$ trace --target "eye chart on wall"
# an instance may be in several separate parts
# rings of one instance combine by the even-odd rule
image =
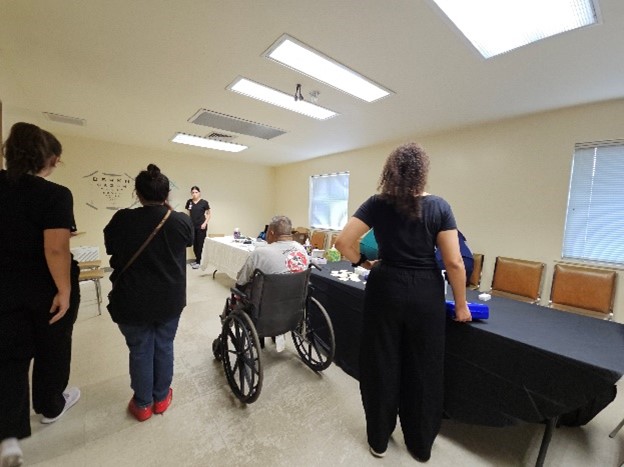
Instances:
[[[82,177],[84,183],[88,185],[82,193],[89,193],[89,199],[85,200],[86,205],[95,210],[105,209],[106,210],[116,210],[140,206],[134,190],[134,178],[126,173],[112,173],[99,171],[95,171]],[[179,188],[170,180],[171,191]]]
[[[97,171],[83,176],[83,181],[88,185],[88,189],[82,192],[89,193],[89,199],[84,202],[93,209],[97,210],[101,209],[114,210],[130,207],[139,202],[134,194],[134,178],[126,173],[109,173]]]

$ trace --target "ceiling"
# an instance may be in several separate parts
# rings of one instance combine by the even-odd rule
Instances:
[[[624,2],[620,0],[598,0],[602,24],[559,35],[485,61],[428,0],[174,0],[0,0],[0,98],[3,102],[5,127],[18,119],[36,123],[57,134],[72,135],[156,149],[178,154],[204,154],[208,157],[268,165],[279,165],[374,145],[414,139],[422,135],[499,119],[592,102],[624,97]],[[263,53],[285,32],[393,91],[393,95],[369,104],[262,57]],[[204,136],[220,130],[194,124],[188,121],[201,108],[280,129],[286,133],[268,140],[237,134],[233,142],[250,146],[246,151],[231,153],[190,147],[169,142],[176,132]],[[318,104],[341,114],[322,122],[225,90],[239,75],[291,94],[299,83],[306,99],[311,91],[320,91]],[[43,111],[87,120],[84,127],[45,120]]]

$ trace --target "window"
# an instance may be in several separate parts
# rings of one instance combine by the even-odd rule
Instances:
[[[348,217],[349,172],[328,174],[310,176],[309,215],[309,221],[312,228],[336,230],[341,230],[347,222]]]
[[[574,152],[571,175],[562,254],[564,259],[584,260],[624,264],[624,182],[624,140],[606,142],[577,144]]]

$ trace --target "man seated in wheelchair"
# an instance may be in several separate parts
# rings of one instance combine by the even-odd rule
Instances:
[[[243,292],[250,291],[250,285],[255,270],[259,270],[264,274],[298,273],[306,270],[309,265],[309,259],[304,246],[293,240],[292,231],[292,224],[289,218],[285,216],[275,216],[271,220],[266,233],[267,245],[256,246],[237,275],[236,288]],[[275,337],[277,351],[283,351],[285,343],[284,335]],[[235,306],[236,298],[234,295],[231,299],[231,306]]]

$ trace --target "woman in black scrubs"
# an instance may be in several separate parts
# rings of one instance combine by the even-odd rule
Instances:
[[[53,172],[60,159],[62,146],[54,136],[34,125],[26,123],[15,123],[3,147],[7,170],[0,170],[0,424],[0,466],[16,466],[22,464],[22,453],[17,440],[30,436],[29,373],[30,360],[34,357],[32,376],[32,399],[35,412],[43,415],[41,423],[53,423],[78,401],[80,394],[78,387],[66,388],[70,372],[72,333],[79,305],[78,266],[72,259],[69,246],[70,232],[75,231],[72,194],[67,188],[43,179]]]

